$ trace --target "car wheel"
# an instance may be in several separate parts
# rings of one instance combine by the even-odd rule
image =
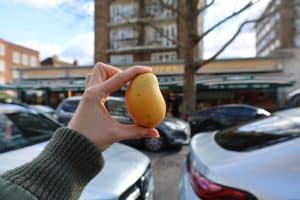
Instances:
[[[156,138],[146,138],[144,141],[144,145],[146,149],[150,151],[157,152],[161,151],[166,148],[166,143],[167,145],[165,137],[161,135],[160,137]]]

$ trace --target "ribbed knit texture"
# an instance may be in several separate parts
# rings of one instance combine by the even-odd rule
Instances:
[[[22,166],[7,172],[0,177],[8,180],[13,183],[17,184],[29,191],[39,199],[44,200],[48,199],[59,200],[78,199],[85,185],[102,169],[104,162],[101,152],[95,145],[82,135],[68,128],[59,128],[54,134],[52,138],[46,147],[39,156],[32,161]]]

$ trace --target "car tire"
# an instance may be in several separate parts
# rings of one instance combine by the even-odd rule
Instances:
[[[161,137],[155,138],[148,138],[144,139],[144,147],[148,150],[154,152],[158,152],[164,150],[166,148],[167,144],[166,138],[162,135],[159,136]]]

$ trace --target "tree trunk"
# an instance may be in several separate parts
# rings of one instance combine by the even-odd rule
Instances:
[[[182,117],[185,118],[186,116],[186,115],[191,113],[195,111],[196,99],[196,92],[195,75],[195,71],[193,67],[193,65],[186,63],[184,67],[184,82],[183,93],[184,93],[183,97],[182,112],[183,110]]]

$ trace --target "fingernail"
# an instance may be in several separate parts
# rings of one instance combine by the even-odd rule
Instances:
[[[154,129],[150,129],[149,131],[150,137],[155,138],[161,137],[160,136],[158,131]]]

